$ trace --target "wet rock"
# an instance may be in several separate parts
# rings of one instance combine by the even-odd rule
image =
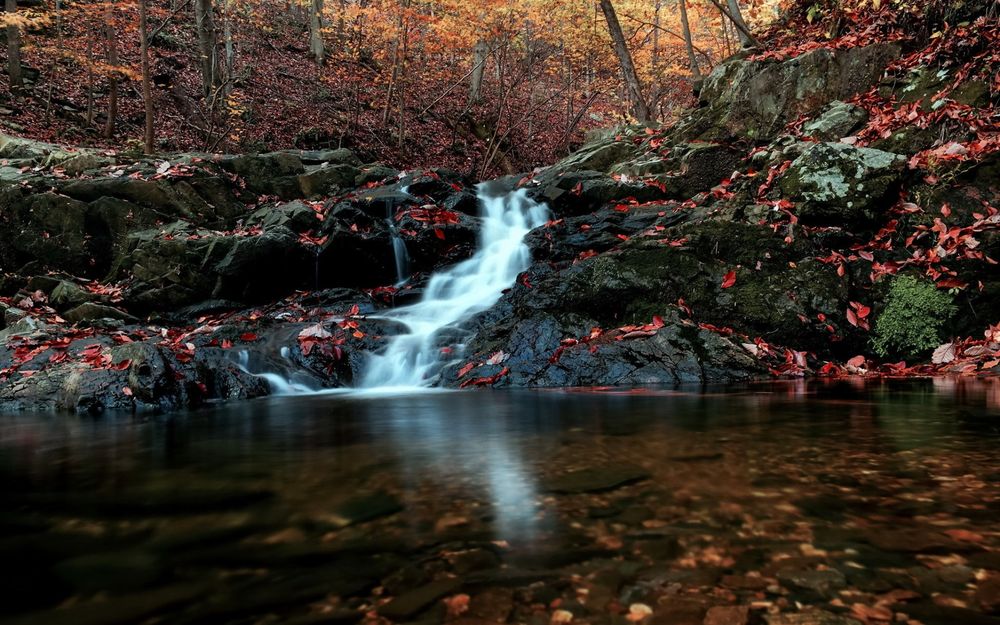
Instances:
[[[356,524],[362,523],[399,512],[404,509],[402,503],[394,496],[388,493],[380,491],[369,495],[358,496],[347,501],[340,505],[329,515],[324,518],[336,527],[341,528]]]
[[[882,550],[892,552],[937,554],[958,553],[974,551],[980,551],[979,547],[969,543],[961,543],[943,534],[938,533],[930,529],[916,528],[896,528],[894,529],[875,529],[868,531],[865,535],[866,539],[875,547]]]
[[[1000,575],[994,574],[979,582],[976,587],[975,594],[975,602],[986,611],[992,613],[1000,612]]]
[[[860,621],[843,616],[838,615],[819,609],[808,609],[797,613],[787,613],[772,615],[768,615],[764,617],[767,625],[862,625]]]
[[[805,224],[852,224],[870,222],[887,207],[886,200],[899,184],[906,165],[906,157],[868,148],[859,148],[837,143],[819,143],[808,148],[792,165],[778,182],[782,192],[791,200],[798,203],[797,214]]]
[[[11,625],[31,625],[44,622],[48,625],[124,625],[140,622],[154,615],[160,615],[191,602],[207,593],[209,588],[202,584],[179,584],[150,591],[120,596],[111,601],[96,601],[79,603],[66,607],[37,614],[30,614],[7,621]]]
[[[1000,625],[1000,616],[987,615],[971,609],[954,606],[943,605],[927,602],[899,604],[894,609],[925,625],[953,625],[961,623],[963,625]]]
[[[291,202],[272,207],[265,207],[257,210],[247,217],[246,221],[247,225],[258,225],[265,229],[281,226],[285,227],[294,232],[299,233],[318,230],[321,224],[314,209],[301,201],[297,200]]]
[[[256,303],[276,299],[313,282],[315,258],[299,241],[294,233],[282,226],[271,228],[258,235],[223,234],[193,230],[180,222],[166,232],[148,231],[130,235],[129,252],[116,261],[113,273],[118,278],[132,276],[136,279],[125,294],[125,302],[131,311],[141,312],[171,310],[207,299],[222,298],[248,303]],[[281,257],[282,263],[273,262]]]
[[[73,323],[91,322],[106,319],[126,321],[133,322],[137,321],[134,317],[117,308],[93,302],[86,302],[67,311],[64,314],[65,319]]]
[[[821,570],[787,570],[778,572],[779,581],[795,589],[826,598],[833,598],[839,589],[846,587],[846,580],[843,574],[835,569],[825,569]]]
[[[160,580],[164,573],[162,565],[153,555],[141,552],[111,552],[87,555],[62,561],[54,569],[57,574],[82,592],[95,592],[106,591],[115,593],[136,591],[150,586]]]
[[[442,598],[457,591],[463,585],[459,579],[443,579],[431,583],[394,598],[387,603],[376,608],[379,615],[392,620],[401,621],[414,617]]]
[[[749,606],[716,606],[709,609],[702,624],[705,625],[746,625],[749,619]]]
[[[95,296],[73,282],[65,281],[60,281],[56,287],[51,291],[49,298],[50,304],[60,310],[72,308],[95,299]]]
[[[359,170],[349,165],[336,165],[328,166],[324,165],[308,169],[305,173],[298,176],[297,181],[302,197],[308,198],[328,196],[342,191],[353,186]]]
[[[561,494],[570,494],[604,492],[616,489],[631,484],[648,479],[651,475],[644,469],[635,465],[621,464],[592,467],[557,476],[551,476],[542,480],[540,485],[543,491]]]

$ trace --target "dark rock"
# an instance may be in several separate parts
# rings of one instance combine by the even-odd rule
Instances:
[[[136,321],[135,318],[121,310],[113,307],[91,302],[86,302],[67,311],[64,314],[65,319],[73,323],[77,323],[107,319],[129,321]]]
[[[111,552],[82,556],[61,562],[54,569],[57,574],[82,592],[131,592],[147,588],[160,580],[164,573],[162,565],[157,558],[147,553],[139,552]]]
[[[376,608],[379,615],[392,620],[401,621],[409,619],[419,614],[440,599],[457,591],[463,585],[459,579],[443,579],[431,583],[394,598],[387,603]]]
[[[767,625],[862,625],[860,621],[843,616],[838,615],[819,609],[807,609],[801,612],[767,615],[765,618]]]
[[[641,467],[630,465],[609,465],[583,469],[557,476],[552,476],[543,480],[540,485],[542,490],[561,494],[569,494],[603,492],[608,491],[644,480],[649,478],[649,473]]]
[[[377,492],[372,494],[355,497],[338,506],[327,518],[335,527],[341,528],[369,521],[394,514],[403,510],[403,505],[396,497],[384,492]]]

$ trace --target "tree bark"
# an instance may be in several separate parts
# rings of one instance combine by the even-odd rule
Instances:
[[[111,66],[109,81],[108,112],[104,132],[105,137],[110,139],[114,136],[118,112],[118,102],[119,80],[117,67],[118,63],[117,31],[114,21],[113,7],[109,2],[106,13],[106,26],[105,30],[107,51],[107,62]]]
[[[469,106],[480,102],[485,66],[489,49],[488,43],[484,40],[479,40],[475,45],[473,53],[473,63],[472,72],[470,77],[469,98]]]
[[[646,122],[650,120],[649,108],[643,96],[640,81],[614,8],[610,0],[600,0],[600,5],[606,19],[614,50],[619,61],[630,101],[631,100],[634,117],[641,122]]]
[[[325,61],[325,49],[324,40],[322,34],[323,22],[322,18],[323,8],[323,0],[311,0],[310,15],[310,52],[319,65],[323,65]]]
[[[203,81],[203,93],[205,97],[209,96],[214,88],[220,84],[218,71],[217,34],[214,19],[214,8],[212,0],[194,0],[195,24],[198,42]]]
[[[139,0],[139,19],[142,84],[142,92],[144,104],[145,119],[144,134],[144,150],[146,154],[153,154],[154,132],[154,114],[151,83],[148,32],[148,19],[147,0]]]
[[[757,43],[751,35],[749,28],[742,15],[738,0],[727,0],[729,11],[729,15],[739,34],[739,38],[743,48],[757,46]]]
[[[16,93],[22,91],[24,87],[23,76],[21,64],[21,47],[20,30],[16,24],[10,24],[6,28],[8,63],[8,72],[11,90]],[[16,0],[5,0],[4,7],[6,13],[15,14],[17,10],[17,5]]]
[[[693,45],[692,36],[687,13],[687,0],[678,0],[683,35],[687,54],[693,78],[696,80],[700,80],[702,76],[695,54]]]

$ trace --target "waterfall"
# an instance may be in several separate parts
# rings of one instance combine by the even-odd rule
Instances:
[[[402,236],[400,235],[393,211],[393,203],[386,201],[387,219],[387,223],[391,238],[397,278],[396,286],[399,287],[406,283],[409,277],[409,254]],[[408,193],[408,186],[402,189],[402,193]]]
[[[544,206],[528,198],[524,189],[499,195],[492,194],[488,182],[477,187],[482,225],[478,251],[469,259],[435,274],[431,278],[419,302],[387,312],[384,318],[400,322],[407,328],[406,332],[391,338],[382,353],[371,354],[359,386],[367,389],[391,387],[424,387],[432,385],[439,370],[444,365],[442,337],[447,331],[455,329],[474,315],[489,308],[499,300],[504,290],[512,286],[518,274],[527,269],[530,262],[530,252],[524,241],[525,235],[532,229],[545,223],[547,212]]]

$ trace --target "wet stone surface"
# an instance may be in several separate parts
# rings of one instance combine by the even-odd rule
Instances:
[[[273,399],[154,420],[29,415],[0,416],[0,570],[0,623],[91,624],[419,624],[482,625],[489,623],[629,625],[936,625],[1000,623],[1000,452],[1000,385],[995,381],[934,381],[861,385],[797,383],[720,390],[444,393],[378,398],[339,396]]]

